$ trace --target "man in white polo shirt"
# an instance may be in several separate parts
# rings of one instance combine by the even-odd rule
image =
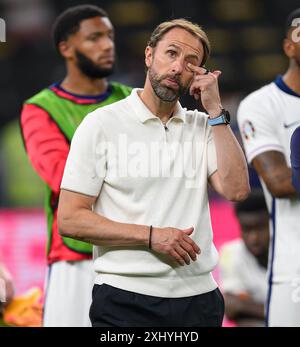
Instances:
[[[217,83],[220,71],[210,72],[202,67],[209,56],[209,42],[205,33],[199,26],[183,19],[161,23],[153,32],[145,52],[147,74],[144,89],[136,89],[124,100],[97,110],[86,117],[77,130],[73,139],[63,178],[58,214],[59,229],[62,235],[94,243],[94,268],[97,274],[90,313],[92,326],[221,326],[224,312],[223,298],[211,273],[218,260],[217,252],[212,242],[213,238],[209,210],[207,191],[208,183],[223,196],[230,200],[242,200],[248,195],[249,189],[246,162],[242,151],[229,126],[229,114],[222,108]],[[202,103],[207,112],[189,111],[181,107],[178,97],[187,91]]]

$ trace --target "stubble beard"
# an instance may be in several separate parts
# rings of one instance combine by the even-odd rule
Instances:
[[[177,99],[182,95],[184,95],[187,91],[188,87],[187,86],[183,86],[178,75],[165,75],[159,76],[153,68],[154,67],[150,67],[148,71],[149,80],[154,91],[157,97],[161,99],[162,101],[167,102],[173,102]],[[165,78],[170,78],[178,83],[179,88],[177,89],[173,89],[170,87],[166,86],[161,83]]]

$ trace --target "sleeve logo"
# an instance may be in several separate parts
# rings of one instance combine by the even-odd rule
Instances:
[[[255,137],[255,129],[251,121],[247,120],[243,123],[242,128],[242,134],[245,139],[248,140]]]

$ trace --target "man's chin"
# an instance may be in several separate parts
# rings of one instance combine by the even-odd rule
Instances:
[[[103,65],[105,64],[98,65],[99,70],[106,71],[110,71],[114,70],[114,64],[108,63],[110,64],[107,64]]]
[[[179,97],[179,88],[174,87],[169,85],[162,84],[163,88],[164,88],[169,92],[173,93],[173,94],[177,96],[175,97]]]
[[[87,75],[92,78],[96,79],[101,78],[105,78],[111,76],[114,72],[114,68],[112,67],[113,68],[108,68],[106,69],[102,68],[96,71],[96,70]]]
[[[254,255],[252,256],[259,257],[262,255],[262,251],[259,249],[253,248],[255,249],[250,249],[250,252]]]

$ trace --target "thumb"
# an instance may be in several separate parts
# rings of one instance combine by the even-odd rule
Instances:
[[[219,70],[216,70],[211,73],[217,78],[223,73]]]
[[[189,227],[191,228],[184,229],[181,231],[188,235],[191,235],[193,233],[194,229],[194,227]]]

